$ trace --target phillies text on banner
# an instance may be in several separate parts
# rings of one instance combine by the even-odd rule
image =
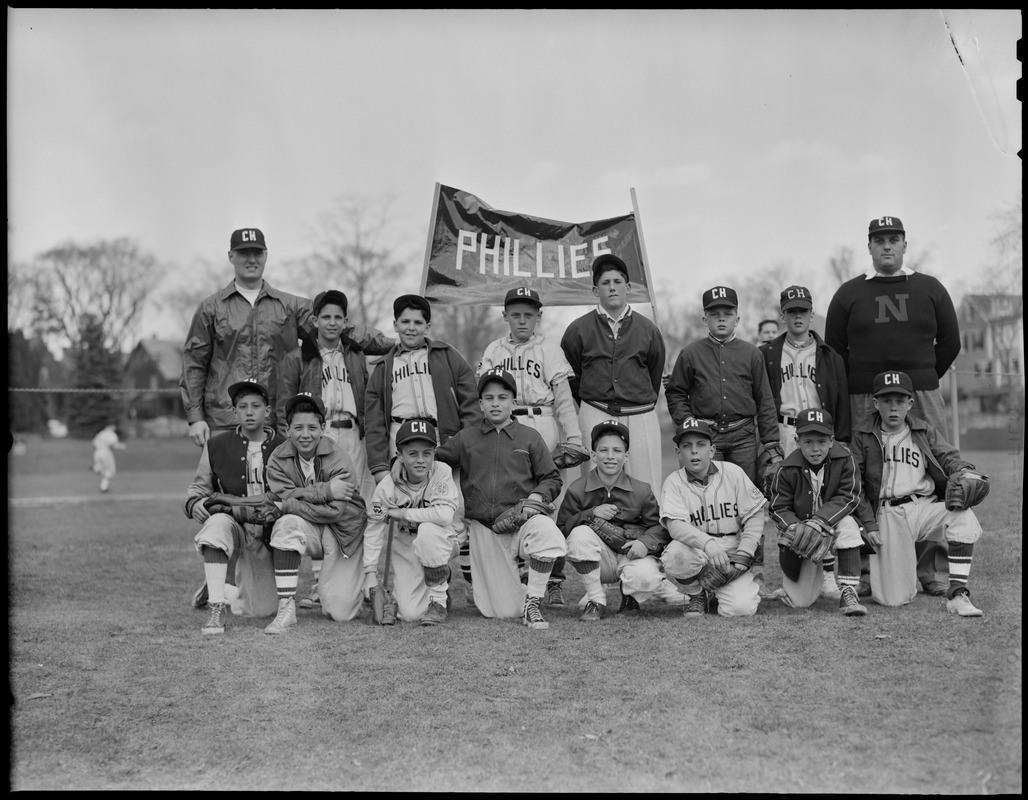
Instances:
[[[537,290],[546,306],[592,305],[597,302],[592,290],[591,263],[600,254],[614,253],[627,264],[630,280],[629,302],[652,302],[635,216],[631,213],[608,219],[575,223],[557,221],[494,209],[467,191],[439,185],[424,277],[425,295],[432,303],[501,305],[508,289],[527,286]]]

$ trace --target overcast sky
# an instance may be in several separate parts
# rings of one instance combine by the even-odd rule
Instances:
[[[635,187],[653,282],[659,294],[699,293],[713,281],[788,262],[800,273],[821,273],[839,245],[852,247],[865,267],[867,221],[884,214],[903,218],[912,252],[930,251],[930,269],[958,294],[990,258],[991,215],[1021,198],[1021,108],[1015,97],[1021,17],[1018,11],[411,11],[265,11],[8,9],[8,208],[10,256],[23,261],[66,240],[132,237],[163,261],[186,265],[196,257],[223,260],[232,228],[256,225],[268,235],[270,281],[289,289],[274,262],[305,255],[311,227],[340,195],[393,195],[396,220],[409,234],[414,263],[422,263],[435,182],[467,190],[495,208],[571,222],[610,217],[632,211],[630,189]]]

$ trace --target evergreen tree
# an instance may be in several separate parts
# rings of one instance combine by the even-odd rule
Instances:
[[[20,330],[8,330],[8,379],[10,388],[33,388],[39,386],[42,361],[41,354],[31,344]],[[43,431],[46,423],[45,403],[41,401],[42,395],[34,393],[9,392],[9,421],[11,430],[22,433]]]
[[[103,323],[95,316],[87,313],[81,323],[79,340],[72,353],[74,361],[74,387],[78,389],[117,389],[121,383],[121,358],[119,354],[108,349],[105,343]],[[83,392],[74,394],[70,403],[69,420],[70,435],[81,438],[91,438],[107,424],[119,421],[122,403],[117,394],[101,392]]]

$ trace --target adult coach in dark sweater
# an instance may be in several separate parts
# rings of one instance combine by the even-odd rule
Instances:
[[[912,413],[925,419],[948,440],[949,427],[939,382],[957,357],[960,347],[958,320],[951,296],[935,277],[916,273],[902,265],[907,246],[903,224],[898,217],[883,216],[870,221],[868,246],[873,269],[842,284],[830,302],[826,319],[825,342],[842,357],[847,369],[852,421],[854,427],[874,412],[872,392],[874,376],[882,371],[899,370],[910,376],[915,392]],[[949,568],[943,546],[928,542],[918,544],[918,574],[925,591],[944,593]]]

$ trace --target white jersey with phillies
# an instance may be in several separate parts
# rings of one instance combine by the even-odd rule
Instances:
[[[709,473],[706,485],[690,481],[684,468],[679,469],[669,475],[664,482],[660,499],[661,524],[666,527],[669,519],[681,520],[709,535],[724,536],[742,533],[744,523],[754,515],[761,514],[766,500],[760,491],[748,478],[742,469],[730,462],[716,462],[716,472]]]
[[[516,403],[520,406],[553,406],[555,399],[551,384],[561,379],[568,379],[572,374],[572,369],[558,343],[547,341],[544,336],[534,335],[524,343],[512,342],[509,336],[495,340],[488,345],[476,370],[478,376],[489,369],[500,366],[510,372],[517,385]]]

